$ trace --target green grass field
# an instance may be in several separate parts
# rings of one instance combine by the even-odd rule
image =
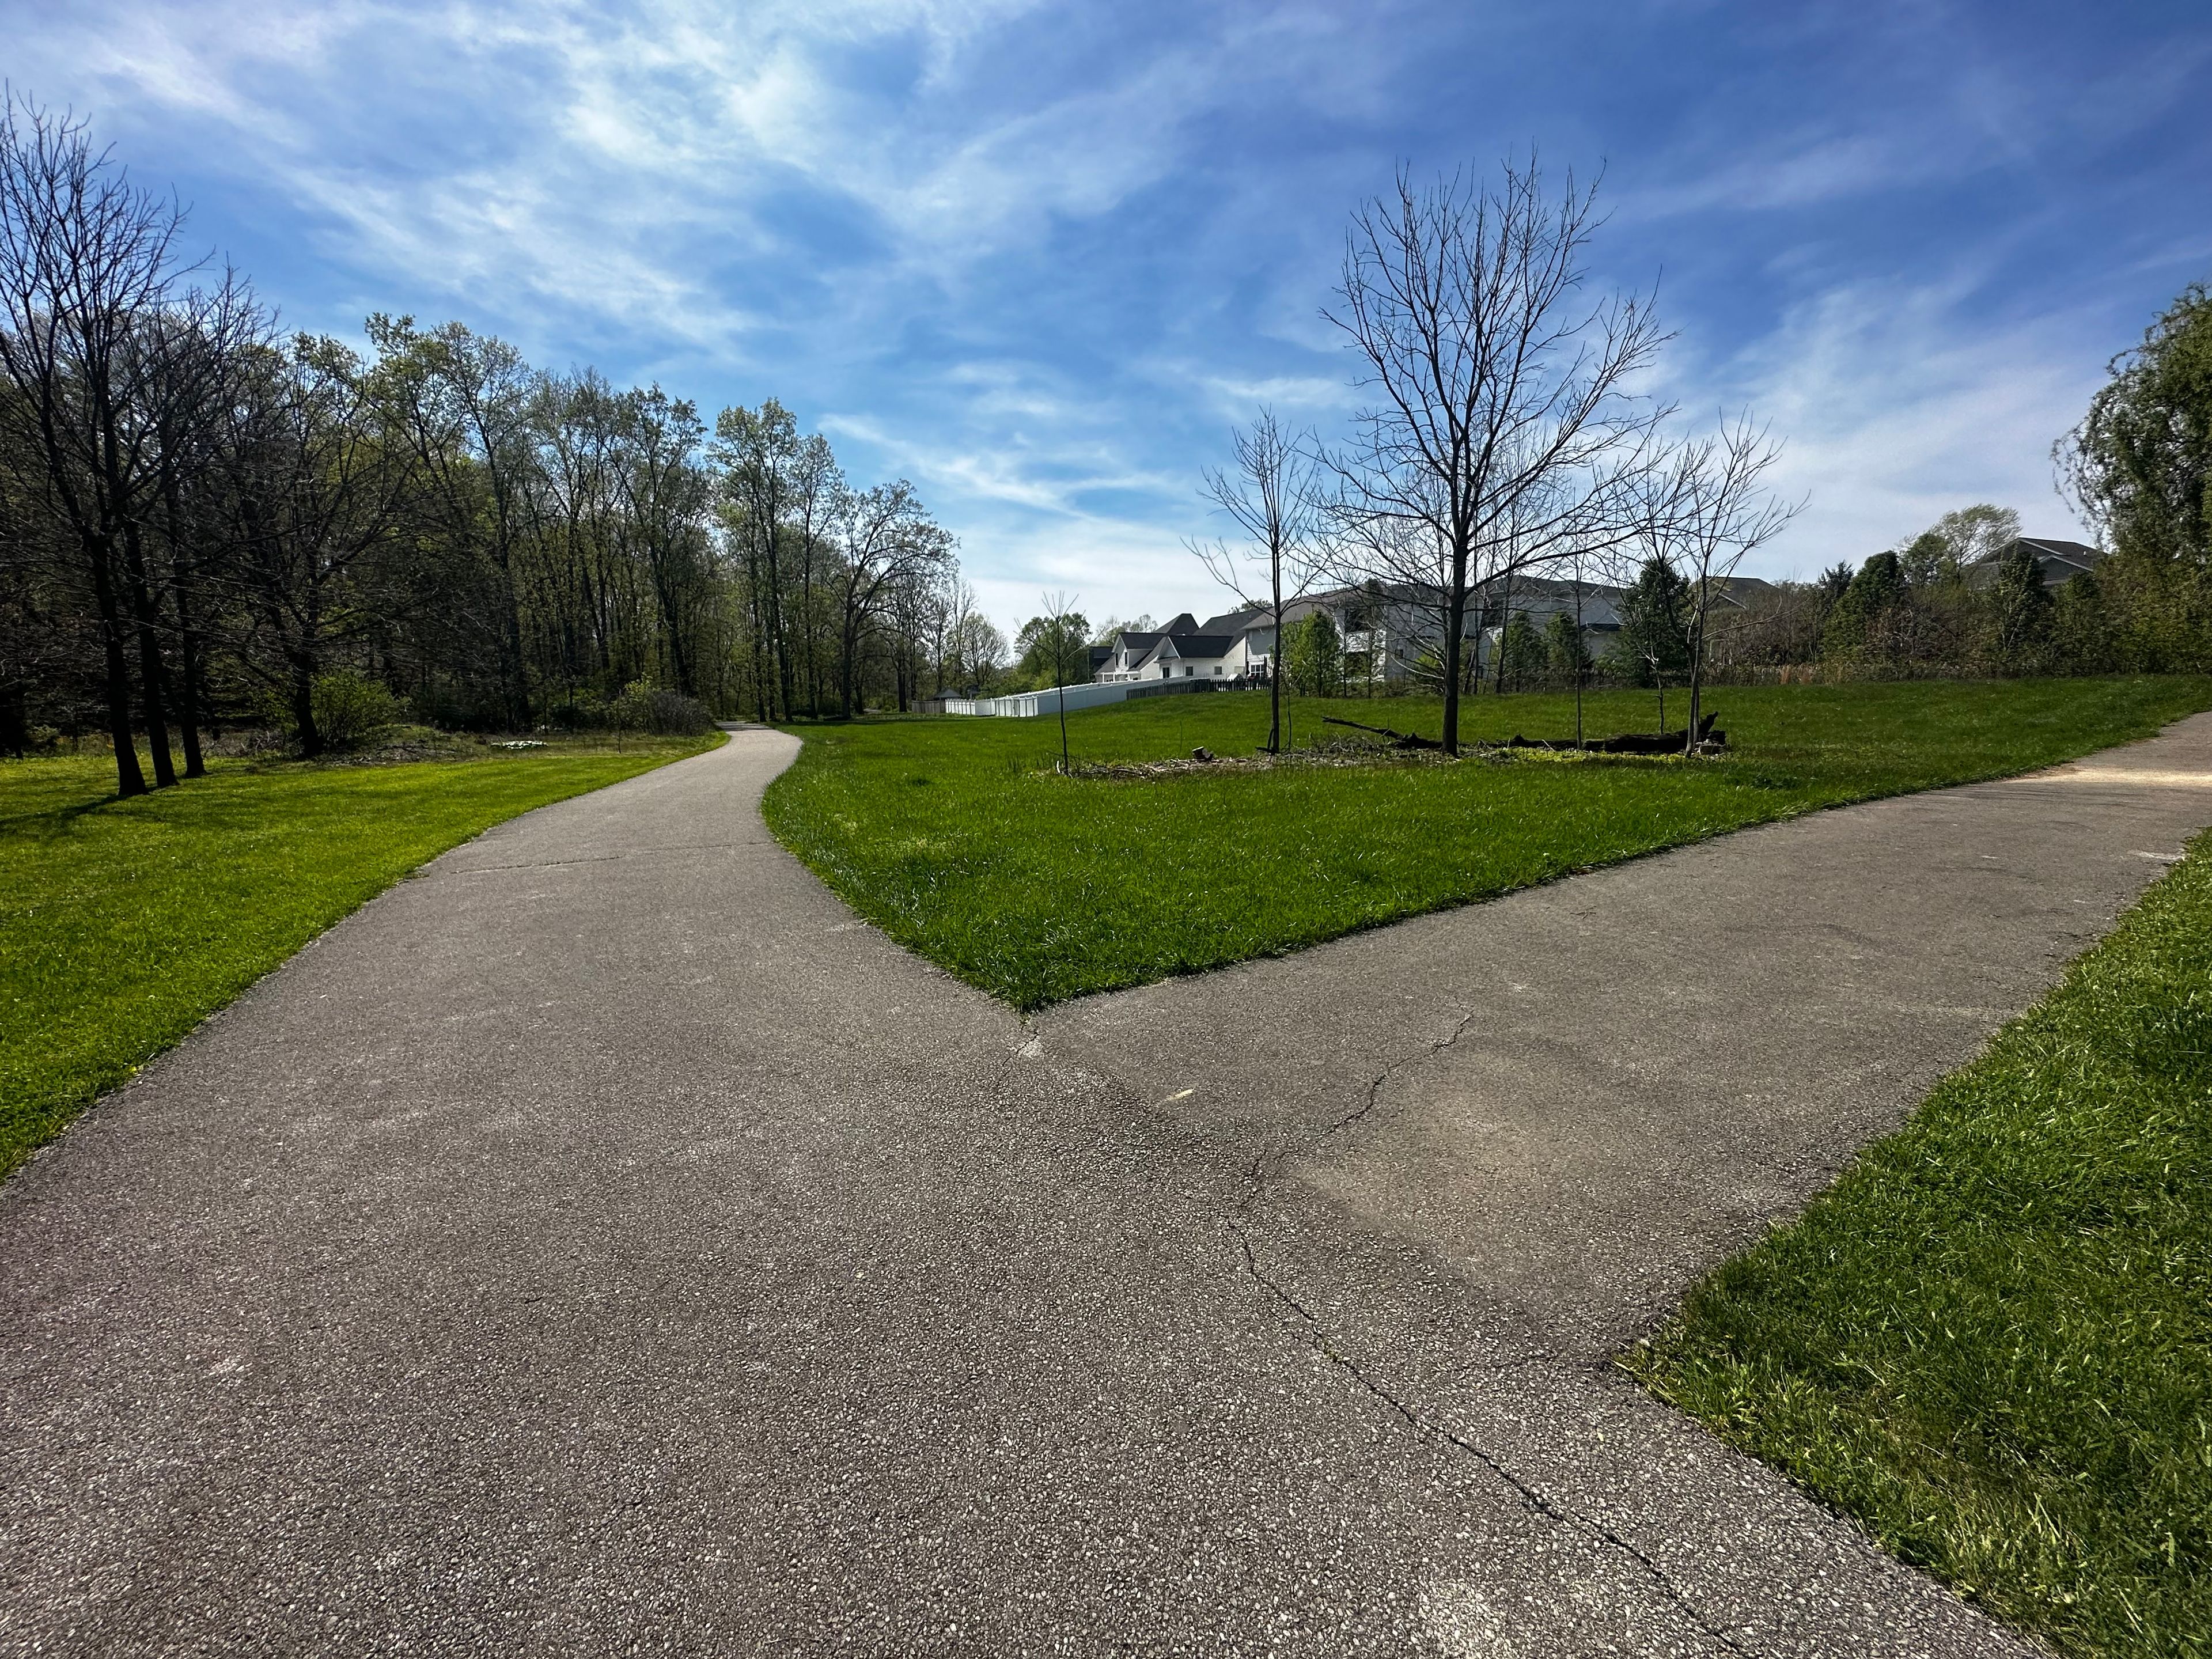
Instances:
[[[2042,1003],[2002,1034],[1984,1057],[1942,1083],[1905,1130],[1876,1146],[1796,1223],[1718,1272],[1692,1295],[1680,1318],[1624,1359],[1650,1386],[1865,1523],[1885,1545],[2073,1656],[2212,1656],[2212,834]]]
[[[549,748],[459,761],[380,767],[216,764],[209,777],[129,801],[116,800],[110,757],[0,762],[0,1176],[62,1127],[76,1113],[335,921],[423,861],[511,816],[636,774],[709,745],[706,741],[631,738],[621,755],[598,743],[557,742]]]
[[[938,717],[803,727],[804,753],[766,798],[769,825],[837,893],[891,937],[1020,1008],[1302,947],[1340,934],[1741,827],[1840,803],[2031,769],[2136,738],[2212,703],[2212,681],[2198,678],[2101,679],[1726,689],[1710,696],[1735,748],[1721,760],[1529,757],[1115,781],[1057,775],[1057,721]],[[1223,756],[1249,754],[1265,739],[1267,699],[1257,692],[1160,698],[1070,715],[1073,757],[1093,763],[1185,756],[1201,744]],[[1532,695],[1471,699],[1464,707],[1463,739],[1571,736],[1572,698]],[[1324,713],[1435,736],[1442,707],[1431,698],[1294,705],[1294,741],[1350,735],[1320,724]],[[1650,693],[1605,693],[1589,699],[1589,735],[1655,728]]]

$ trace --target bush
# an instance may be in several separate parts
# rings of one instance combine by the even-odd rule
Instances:
[[[712,730],[714,723],[710,711],[698,700],[672,690],[647,687],[641,682],[629,686],[612,705],[611,714],[618,728],[662,735],[697,736]]]
[[[379,732],[399,720],[401,707],[389,689],[380,682],[348,669],[317,676],[310,695],[315,726],[327,750],[341,752],[362,746]]]

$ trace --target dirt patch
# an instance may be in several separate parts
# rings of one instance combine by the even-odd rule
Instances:
[[[1146,762],[1078,763],[1069,767],[1069,776],[1094,781],[1146,781],[1193,775],[1327,768],[1449,764],[1441,752],[1401,750],[1385,744],[1340,740],[1271,755],[1264,752],[1242,756],[1200,755]]]

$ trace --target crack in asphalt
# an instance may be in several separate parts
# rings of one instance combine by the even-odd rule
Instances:
[[[1305,1326],[1307,1343],[1415,1431],[1444,1443],[1478,1462],[1515,1493],[1523,1508],[1559,1526],[1575,1528],[1633,1560],[1653,1585],[1707,1637],[1733,1653],[1750,1656],[1753,1652],[1728,1632],[1712,1624],[1651,1556],[1612,1528],[1578,1510],[1562,1508],[1478,1445],[1451,1429],[1423,1415],[1371,1376],[1361,1364],[1331,1342],[1312,1312],[1260,1267],[1249,1232],[1243,1223],[1231,1219],[1249,1276]]]
[[[1444,1443],[1481,1465],[1515,1493],[1524,1508],[1559,1526],[1576,1529],[1634,1561],[1652,1584],[1705,1635],[1732,1653],[1747,1656],[1752,1652],[1729,1632],[1713,1625],[1648,1553],[1607,1525],[1579,1510],[1563,1509],[1482,1448],[1442,1424],[1429,1419],[1377,1381],[1361,1364],[1331,1341],[1313,1313],[1259,1265],[1244,1218],[1291,1155],[1288,1146],[1255,1154],[1247,1172],[1246,1189],[1228,1224],[1237,1236],[1247,1275],[1304,1324],[1309,1345],[1414,1430]],[[1462,1039],[1481,1012],[1477,1008],[1462,1016],[1449,1035],[1389,1062],[1368,1083],[1358,1107],[1307,1138],[1310,1148],[1370,1116],[1377,1109],[1384,1086],[1400,1072],[1448,1051]]]
[[[1307,1151],[1365,1119],[1376,1109],[1383,1087],[1400,1072],[1448,1051],[1463,1038],[1481,1011],[1477,1008],[1462,1016],[1449,1035],[1388,1062],[1365,1086],[1361,1103],[1353,1110],[1306,1137]],[[1292,1156],[1291,1135],[1279,1134],[1273,1148],[1255,1154],[1246,1176],[1246,1190],[1237,1206],[1238,1213],[1245,1213]]]
[[[1317,1141],[1332,1137],[1370,1115],[1376,1109],[1382,1087],[1398,1073],[1422,1060],[1432,1059],[1454,1047],[1465,1035],[1481,1011],[1478,1009],[1470,1011],[1459,1021],[1449,1035],[1428,1045],[1426,1048],[1389,1061],[1367,1086],[1364,1101],[1357,1109],[1320,1131],[1313,1139]]]

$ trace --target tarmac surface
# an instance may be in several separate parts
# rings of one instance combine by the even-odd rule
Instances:
[[[1788,1214],[2054,980],[2212,817],[2212,715],[2054,773],[1820,813],[1238,969],[1064,1005],[1030,1021],[901,951],[843,908],[766,834],[756,803],[796,743],[749,730],[717,751],[496,827],[349,917],[95,1109],[0,1189],[0,1653],[25,1654],[2006,1655],[2027,1647],[1606,1365],[1705,1268]]]

